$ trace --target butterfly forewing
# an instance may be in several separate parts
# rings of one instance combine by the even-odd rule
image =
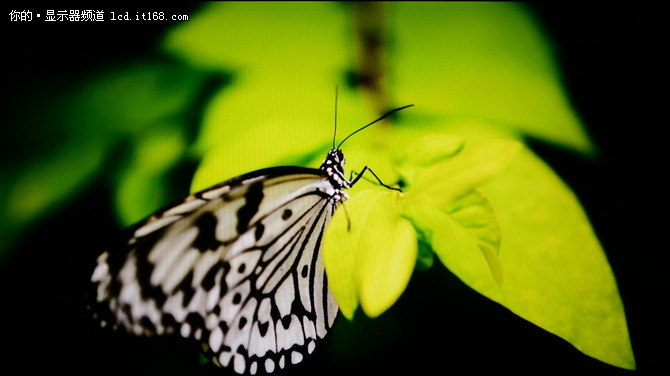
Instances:
[[[188,197],[184,202],[159,212],[131,230],[129,236],[119,249],[111,249],[100,256],[92,277],[96,290],[96,304],[103,324],[114,324],[137,334],[174,333],[201,341],[207,346],[215,363],[232,368],[239,373],[270,372],[291,363],[296,363],[313,350],[317,339],[322,338],[333,324],[338,306],[329,292],[320,251],[321,235],[343,195],[320,170],[284,167],[267,169],[244,175]]]

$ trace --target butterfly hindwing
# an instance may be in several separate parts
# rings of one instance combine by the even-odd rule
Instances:
[[[238,373],[262,371],[269,372],[300,360],[314,349],[316,340],[324,336],[333,323],[337,312],[337,305],[328,290],[320,250],[322,233],[339,201],[335,189],[319,170],[292,167],[267,169],[247,174],[191,196],[181,203],[160,212],[133,228],[122,247],[102,253],[92,277],[101,319],[137,334],[174,333],[201,341],[207,345],[215,363],[231,367]]]

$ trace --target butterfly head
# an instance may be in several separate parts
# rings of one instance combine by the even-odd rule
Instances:
[[[331,149],[328,153],[320,168],[321,170],[325,171],[332,183],[338,188],[350,188],[348,180],[344,176],[344,172],[343,167],[346,162],[342,150],[335,148],[337,149]]]

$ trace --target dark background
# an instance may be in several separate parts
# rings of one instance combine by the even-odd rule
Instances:
[[[670,372],[668,347],[667,268],[668,184],[668,169],[665,165],[667,115],[668,38],[662,35],[660,9],[564,5],[556,3],[531,5],[554,42],[570,98],[602,153],[593,161],[532,140],[530,144],[576,192],[590,218],[615,273],[625,308],[639,374],[657,374]],[[59,371],[71,374],[95,374],[117,371],[128,373],[222,373],[219,368],[198,366],[198,346],[173,339],[145,339],[99,329],[84,308],[82,283],[88,279],[97,254],[119,229],[111,214],[111,191],[101,180],[68,205],[39,222],[0,268],[1,308],[2,366],[22,375],[30,370]],[[359,316],[353,325],[342,319],[314,354],[291,372],[361,371],[394,372],[401,369],[450,374],[501,372],[548,374],[554,373],[620,375],[633,373],[612,367],[583,355],[566,342],[524,321],[500,306],[476,294],[438,264],[431,271],[415,274],[406,293],[390,311],[374,321]],[[8,109],[32,94],[28,89],[38,83],[73,79],[119,59],[154,55],[156,41],[171,23],[114,23],[41,25],[11,23],[4,33],[5,99]],[[3,121],[2,139],[8,140],[14,124]],[[190,8],[160,8],[167,12],[190,14]]]

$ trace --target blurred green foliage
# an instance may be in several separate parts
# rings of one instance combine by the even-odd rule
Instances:
[[[118,214],[122,221],[127,224],[146,215],[148,208],[155,208],[168,198],[164,193],[165,183],[160,181],[160,175],[168,171],[185,154],[188,112],[207,78],[204,72],[173,62],[141,60],[102,70],[69,87],[65,90],[36,103],[43,108],[32,109],[41,116],[27,115],[19,128],[34,130],[21,135],[35,145],[32,154],[3,169],[0,178],[0,195],[2,202],[2,242],[0,253],[8,252],[14,240],[28,228],[33,222],[71,199],[95,178],[104,175],[113,180],[120,195],[117,202]],[[108,160],[116,149],[129,147],[131,157],[126,161]],[[107,166],[115,167],[110,171]]]
[[[346,231],[346,217],[339,210],[325,236],[324,255],[330,283],[345,316],[352,317],[358,306],[373,317],[383,313],[402,293],[416,265],[425,268],[432,264],[430,252],[470,287],[541,327],[565,339],[586,354],[616,366],[631,369],[635,367],[621,299],[604,253],[575,195],[547,165],[522,144],[525,137],[531,136],[588,156],[596,152],[566,96],[549,42],[524,5],[513,3],[398,3],[378,3],[386,20],[383,73],[386,105],[416,104],[392,122],[379,123],[344,144],[349,170],[359,171],[367,164],[387,183],[403,182],[404,194],[376,189],[375,185],[361,181],[346,204],[353,231]],[[50,125],[59,135],[49,147],[4,169],[0,176],[2,253],[10,251],[13,238],[29,230],[32,223],[80,193],[96,177],[107,177],[116,193],[114,206],[122,224],[131,224],[173,198],[165,177],[186,159],[200,160],[191,190],[198,190],[245,172],[275,165],[317,166],[331,145],[334,86],[341,86],[338,140],[377,116],[375,92],[350,82],[364,57],[354,47],[356,40],[355,5],[326,3],[206,3],[188,22],[176,25],[166,33],[160,47],[172,62],[140,60],[100,72],[58,98],[59,105],[45,107],[58,121]],[[189,126],[189,113],[211,77],[232,72],[233,80],[208,96],[195,138]],[[108,160],[120,145],[127,147],[121,161]]]

